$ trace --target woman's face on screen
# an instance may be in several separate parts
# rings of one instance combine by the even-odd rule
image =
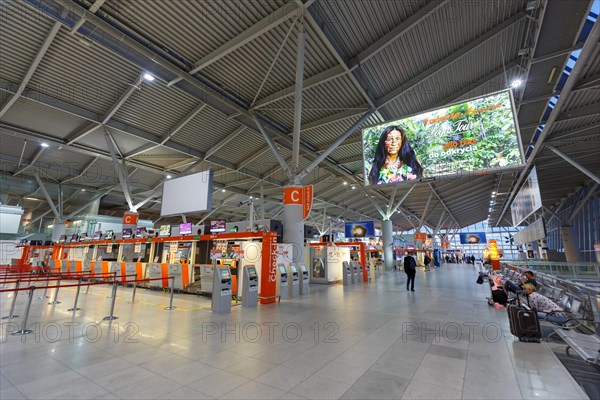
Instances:
[[[391,130],[387,135],[385,142],[385,146],[387,154],[398,154],[399,151],[402,145],[402,139],[401,132],[397,130]]]

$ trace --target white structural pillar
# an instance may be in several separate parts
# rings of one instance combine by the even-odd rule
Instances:
[[[580,256],[578,247],[577,242],[577,234],[572,226],[564,226],[560,228],[561,236],[567,262],[580,262]]]
[[[54,242],[58,242],[60,238],[60,236],[65,234],[66,230],[66,227],[64,223],[60,222],[56,222],[53,224],[52,235],[51,240]]]
[[[284,189],[283,229],[283,242],[293,246],[293,253],[287,262],[304,263],[304,227],[303,214],[302,191],[302,187],[289,187]]]
[[[394,261],[393,236],[393,225],[391,220],[387,219],[388,220],[383,220],[382,225],[383,244],[385,269],[389,270],[393,269]]]

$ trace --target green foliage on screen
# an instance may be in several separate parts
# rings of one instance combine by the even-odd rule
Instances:
[[[423,177],[427,177],[481,171],[491,169],[504,168],[521,164],[522,158],[519,139],[516,130],[511,99],[508,90],[487,97],[483,97],[411,117],[363,129],[364,163],[365,179],[368,185],[368,175],[374,160],[376,148],[382,132],[391,125],[399,126],[404,129],[408,141],[415,152],[418,160],[423,168]]]

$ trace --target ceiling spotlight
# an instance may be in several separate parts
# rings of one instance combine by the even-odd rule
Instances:
[[[513,81],[511,85],[512,89],[513,88],[519,87],[522,83],[521,81],[517,79],[518,80]]]
[[[496,193],[496,191],[494,191],[493,190],[492,195],[495,195]]]
[[[49,145],[47,143],[43,142],[42,141],[41,146],[45,148],[49,147]]]
[[[226,189],[223,188],[221,191],[224,192],[226,192]]]
[[[82,192],[85,192],[87,190],[85,189],[81,189]]]
[[[155,77],[151,74],[147,72],[146,71],[143,75],[143,79],[147,81],[151,82],[155,80]]]
[[[253,196],[249,196],[250,199],[253,199]]]
[[[349,182],[345,181],[344,180],[343,185],[348,185],[348,183]]]
[[[167,175],[166,178],[166,179],[170,179],[173,177],[171,175]]]
[[[355,186],[351,186],[351,189],[354,190],[357,188]]]

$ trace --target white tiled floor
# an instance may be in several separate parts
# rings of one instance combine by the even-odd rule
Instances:
[[[211,314],[209,299],[183,295],[176,295],[174,312],[163,310],[169,298],[162,292],[138,290],[138,304],[127,304],[132,289],[119,288],[115,311],[119,319],[111,323],[101,320],[109,311],[108,287],[94,286],[88,295],[81,295],[79,305],[83,309],[74,315],[66,310],[71,307],[75,292],[66,288],[60,290],[61,305],[52,306],[34,296],[29,325],[36,333],[21,337],[5,335],[18,327],[22,319],[3,320],[0,350],[0,399],[44,398],[211,399],[338,399],[531,399],[535,398],[580,399],[587,397],[545,344],[517,343],[509,333],[506,311],[487,306],[487,285],[475,285],[476,272],[471,265],[450,265],[427,272],[419,271],[414,294],[405,290],[403,273],[387,272],[378,282],[350,287],[313,285],[311,296],[255,308],[234,307],[230,315]],[[0,296],[2,317],[8,313],[13,296],[2,292]],[[18,295],[16,313],[23,316],[27,295]]]

